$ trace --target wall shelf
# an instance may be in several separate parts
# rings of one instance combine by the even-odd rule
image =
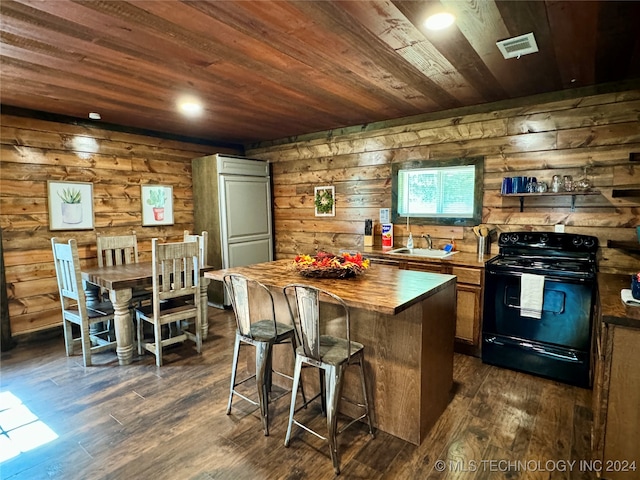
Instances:
[[[626,241],[607,240],[607,248],[615,248],[629,251],[634,252],[640,252],[640,242]]]
[[[571,211],[574,212],[575,210],[575,200],[576,196],[593,195],[600,195],[600,191],[596,190],[588,190],[590,191],[578,192],[561,192],[529,193],[521,193],[501,194],[502,197],[518,197],[520,201],[520,212],[524,212],[524,199],[527,197],[559,196],[571,196]]]

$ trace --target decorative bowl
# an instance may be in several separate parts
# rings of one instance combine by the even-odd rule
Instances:
[[[370,260],[365,258],[359,253],[352,254],[347,252],[337,255],[328,252],[320,251],[315,256],[307,255],[297,255],[294,260],[292,265],[294,270],[302,276],[310,278],[320,278],[343,279],[355,277],[364,273],[370,264]]]

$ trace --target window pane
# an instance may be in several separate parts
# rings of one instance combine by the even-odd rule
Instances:
[[[475,167],[472,165],[466,166],[403,170],[398,171],[398,214],[406,216],[414,216],[473,217],[474,207]]]
[[[474,187],[474,167],[459,167],[454,170],[450,169],[442,172],[443,180],[443,204],[442,213],[462,217],[473,217]]]

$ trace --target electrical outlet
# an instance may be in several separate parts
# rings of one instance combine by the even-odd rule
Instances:
[[[565,225],[563,224],[556,224],[555,227],[555,232],[558,233],[564,233],[565,231]]]
[[[390,209],[388,208],[383,208],[379,209],[379,219],[381,224],[386,224],[390,223]]]

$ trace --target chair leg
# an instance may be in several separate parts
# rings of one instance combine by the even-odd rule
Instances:
[[[343,371],[342,365],[330,366],[325,367],[325,382],[326,392],[327,414],[328,439],[331,457],[336,475],[340,474],[340,467],[337,448],[337,422],[338,408],[341,395]]]
[[[373,432],[371,419],[370,406],[368,398],[368,391],[367,384],[364,367],[364,358],[361,357],[359,361],[362,388],[365,408],[366,414],[369,430],[369,434],[373,436]]]
[[[267,342],[256,342],[256,382],[258,390],[259,401],[263,426],[265,436],[269,436],[269,420],[268,416],[269,404],[269,368],[271,349],[271,343]]]
[[[65,342],[66,356],[72,356],[74,352],[73,331],[71,322],[70,322],[63,318],[63,330]]]
[[[158,321],[154,321],[154,343],[156,360],[156,364],[158,367],[162,366],[162,345],[161,326]]]
[[[304,408],[306,408],[307,404],[306,396],[305,395],[303,383],[301,379],[300,378],[300,383],[299,383],[303,401]],[[296,358],[296,354],[297,344],[295,340],[295,336],[291,338],[291,343],[293,352],[293,356],[294,360]],[[297,390],[292,390],[292,395],[296,395],[297,394]],[[295,371],[295,366],[294,369]]]
[[[91,356],[91,345],[89,329],[89,325],[80,325],[81,337],[82,350],[84,366],[86,367],[92,365]]]
[[[137,343],[138,355],[140,356],[143,354],[142,349],[142,343],[144,339],[143,332],[143,323],[140,318],[140,317],[136,315],[137,329]]]
[[[229,415],[231,411],[232,405],[232,401],[234,393],[236,376],[237,372],[237,368],[239,353],[240,343],[240,339],[237,333],[235,339],[234,350],[232,368],[231,377],[230,390],[227,408],[226,414]]]
[[[287,430],[285,441],[284,444],[287,448],[289,445],[294,417],[296,402],[297,392],[300,381],[301,372],[302,366],[302,361],[301,357],[297,356],[295,358],[295,363],[293,381],[291,400],[290,411]]]
[[[322,369],[318,369],[319,377],[320,396],[321,404],[321,411],[322,415],[326,417],[327,413],[326,396],[326,386],[325,377],[324,373]]]
[[[198,313],[195,319],[194,324],[196,343],[196,347],[197,353],[201,353],[203,337],[201,322],[201,316],[199,312]]]

